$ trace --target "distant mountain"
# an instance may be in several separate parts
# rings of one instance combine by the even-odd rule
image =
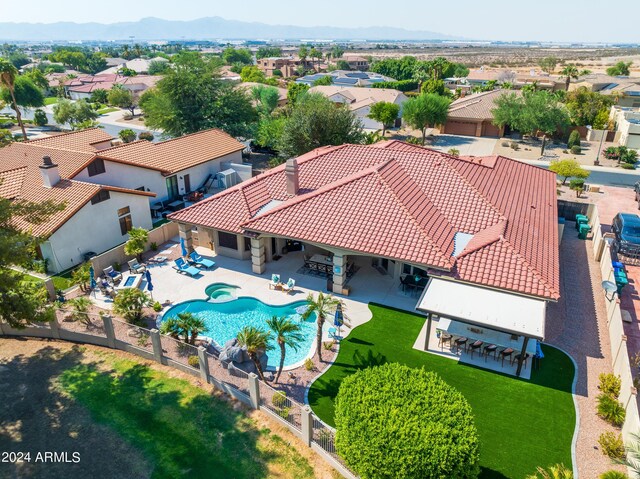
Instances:
[[[460,39],[448,35],[427,31],[415,31],[391,27],[343,28],[337,27],[304,27],[288,25],[269,25],[264,23],[229,20],[219,17],[209,17],[188,21],[167,20],[152,17],[133,22],[122,22],[110,24],[60,22],[48,24],[38,23],[0,23],[0,41],[53,41],[128,40],[131,36],[138,40],[194,40],[245,39],[296,40],[300,39],[337,40],[443,40]]]

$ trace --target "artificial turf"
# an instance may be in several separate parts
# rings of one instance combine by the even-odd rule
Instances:
[[[571,446],[576,418],[571,390],[574,374],[574,364],[566,354],[552,347],[543,346],[544,358],[539,369],[533,371],[529,381],[462,364],[454,360],[413,349],[413,345],[425,321],[422,316],[377,305],[369,304],[373,317],[370,321],[354,329],[341,344],[339,354],[335,362],[312,386],[309,392],[309,401],[314,412],[325,422],[334,425],[334,399],[343,378],[359,369],[389,362],[396,362],[437,372],[447,382],[458,389],[468,400],[473,410],[480,440],[481,479],[521,478],[536,472],[536,467],[562,463],[571,468]]]

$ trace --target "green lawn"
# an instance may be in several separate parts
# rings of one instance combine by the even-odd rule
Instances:
[[[185,380],[176,378],[142,364],[105,352],[102,363],[77,364],[61,373],[56,383],[63,394],[87,409],[93,421],[106,426],[135,450],[140,452],[151,465],[153,479],[170,478],[270,478],[305,479],[314,477],[313,470],[306,459],[302,456],[286,441],[266,428],[260,429],[254,421],[225,401],[215,397]],[[127,477],[127,471],[122,470],[122,477]],[[82,460],[92,461],[91,457]]]
[[[69,271],[52,276],[53,283],[56,290],[65,290],[73,286],[73,282],[71,278],[71,269]],[[43,279],[25,273],[22,278],[26,281],[39,282],[43,282]]]
[[[97,111],[98,114],[100,115],[105,114],[119,110],[117,109],[119,108],[109,107],[105,107],[98,110]]]
[[[341,344],[339,355],[331,368],[314,383],[309,392],[309,401],[315,413],[326,422],[333,425],[334,399],[343,378],[359,369],[392,361],[437,372],[450,384],[462,392],[473,408],[480,439],[482,478],[498,479],[503,478],[521,479],[535,472],[536,467],[560,463],[571,466],[571,444],[576,419],[571,389],[574,373],[573,363],[567,355],[552,347],[543,347],[545,357],[539,370],[533,372],[530,381],[520,379],[461,364],[450,359],[426,353],[412,348],[425,320],[422,316],[371,304],[373,319],[355,329]]]
[[[48,97],[44,99],[44,104],[47,105],[51,105],[56,103],[60,100],[59,99],[58,97]]]

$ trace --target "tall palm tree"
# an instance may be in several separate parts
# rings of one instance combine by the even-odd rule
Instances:
[[[160,330],[163,334],[166,334],[176,339],[179,339],[180,335],[183,335],[185,343],[194,344],[198,335],[206,330],[206,326],[203,320],[188,312],[184,312],[182,313],[178,313],[177,317],[171,317],[166,319],[161,325]]]
[[[580,70],[573,64],[567,64],[560,73],[560,77],[565,77],[566,91],[568,91],[570,85],[571,79],[577,79],[581,76],[587,75],[591,72],[588,70]]]
[[[261,365],[258,359],[258,353],[272,349],[272,347],[268,342],[270,336],[270,332],[251,326],[246,326],[241,329],[237,335],[237,340],[239,345],[246,348],[250,358],[254,363],[260,379],[265,380]]]
[[[15,95],[15,80],[18,75],[18,70],[12,63],[7,60],[0,58],[0,85],[8,89],[12,100],[13,108],[16,113],[16,118],[18,123],[22,130],[23,140],[27,139],[26,131],[22,119],[20,110],[19,110]]]
[[[281,352],[280,362],[275,381],[277,383],[283,369],[286,351],[285,346],[288,346],[297,351],[299,346],[299,343],[303,341],[303,336],[300,332],[301,328],[300,324],[284,317],[273,316],[272,318],[266,321],[267,324],[275,336]]]
[[[306,300],[308,306],[307,310],[303,313],[302,318],[304,320],[308,319],[314,312],[317,316],[317,351],[318,357],[322,362],[322,331],[325,320],[330,315],[335,312],[335,310],[340,301],[330,295],[325,295],[320,291],[316,300],[310,292]]]

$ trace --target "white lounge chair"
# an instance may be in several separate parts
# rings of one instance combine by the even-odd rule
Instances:
[[[280,289],[282,285],[281,286],[280,279],[280,275],[278,274],[272,274],[272,279],[270,283],[269,284],[269,288],[272,289]]]
[[[147,267],[138,263],[137,259],[133,259],[127,262],[132,273],[140,274],[145,272]]]
[[[286,284],[282,285],[282,291],[288,293],[292,292],[295,286],[295,280],[291,278],[290,277]]]

